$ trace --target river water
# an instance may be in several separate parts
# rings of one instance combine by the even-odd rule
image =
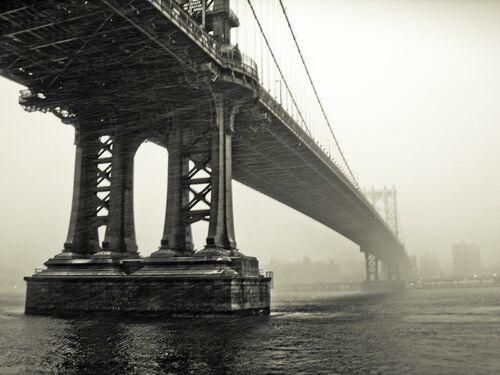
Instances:
[[[275,292],[273,296],[273,312],[269,318],[250,317],[246,318],[147,319],[96,317],[70,319],[23,316],[23,295],[0,294],[0,374],[259,374],[500,374],[500,287],[412,290],[400,296],[385,297],[349,292]]]

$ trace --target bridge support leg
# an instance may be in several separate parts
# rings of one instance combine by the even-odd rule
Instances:
[[[401,281],[399,277],[398,266],[392,262],[383,263],[389,268],[387,273],[388,279],[386,280],[381,280],[379,276],[379,261],[376,256],[365,251],[364,250],[365,255],[366,269],[366,278],[361,287],[363,292],[378,293],[393,293],[403,291],[405,286],[403,281]]]
[[[189,160],[185,155],[183,144],[183,130],[174,130],[169,135],[167,143],[167,147],[169,152],[168,167],[167,201],[164,230],[160,249],[151,254],[151,257],[190,256],[193,254],[193,245],[191,227],[187,219],[184,209],[188,203],[189,195],[189,191],[185,186],[185,179],[188,178],[189,168]]]
[[[79,132],[77,131],[75,135],[75,142],[76,148],[72,204],[69,227],[67,237],[63,251],[47,262],[50,264],[59,261],[82,258],[87,258],[99,250],[97,226],[95,224],[96,216],[93,190],[97,185],[96,174],[94,168],[93,160],[97,158],[97,153],[99,149],[98,142],[98,138],[91,132]]]
[[[206,255],[208,254],[233,256],[238,255],[236,244],[234,226],[232,196],[232,136],[234,129],[234,118],[240,106],[228,102],[222,94],[217,94],[215,102],[216,106],[215,111],[215,125],[212,129],[211,142],[211,158],[210,165],[212,170],[211,175],[211,202],[208,234],[205,249],[199,252],[198,255]]]
[[[108,258],[138,258],[137,247],[135,235],[133,204],[133,160],[135,152],[135,148],[126,135],[120,135],[115,137],[112,158],[113,171],[111,177],[111,185],[109,206],[108,223],[105,238],[102,245],[102,251],[92,256],[97,259]]]
[[[372,254],[365,252],[366,274],[366,280],[367,282],[374,281],[379,281],[379,266],[378,268],[379,263],[377,258]]]

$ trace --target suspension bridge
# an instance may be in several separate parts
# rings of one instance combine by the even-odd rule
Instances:
[[[93,310],[188,312],[269,311],[269,275],[260,275],[257,259],[243,254],[237,246],[234,227],[231,184],[232,178],[305,214],[358,244],[366,259],[367,281],[378,282],[378,262],[386,265],[389,279],[399,280],[399,267],[408,260],[397,232],[381,216],[362,192],[339,144],[314,83],[282,0],[161,0],[67,0],[63,1],[5,0],[0,5],[0,74],[25,86],[18,101],[26,111],[50,112],[75,128],[76,155],[73,199],[68,234],[63,250],[45,263],[48,268],[28,278],[27,313]],[[169,153],[167,201],[164,231],[159,236],[159,249],[146,259],[139,256],[135,238],[133,204],[133,158],[138,147],[147,139],[167,148]],[[194,251],[190,226],[199,221],[209,222],[205,248]],[[104,241],[99,241],[98,230],[105,227]]]

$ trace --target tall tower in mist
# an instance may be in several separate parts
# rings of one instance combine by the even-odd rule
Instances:
[[[393,187],[389,189],[384,186],[384,188],[379,190],[375,190],[372,186],[372,189],[364,192],[365,195],[372,204],[377,210],[385,219],[387,223],[396,235],[398,237],[400,237],[400,232],[398,216],[397,197],[397,191],[395,186],[393,184]]]

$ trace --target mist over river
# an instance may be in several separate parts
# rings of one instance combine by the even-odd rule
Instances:
[[[399,296],[379,296],[348,292],[286,292],[274,291],[271,317],[145,319],[98,316],[68,319],[23,315],[24,295],[0,293],[0,374],[276,374],[500,374],[500,287],[474,288],[411,290]]]

